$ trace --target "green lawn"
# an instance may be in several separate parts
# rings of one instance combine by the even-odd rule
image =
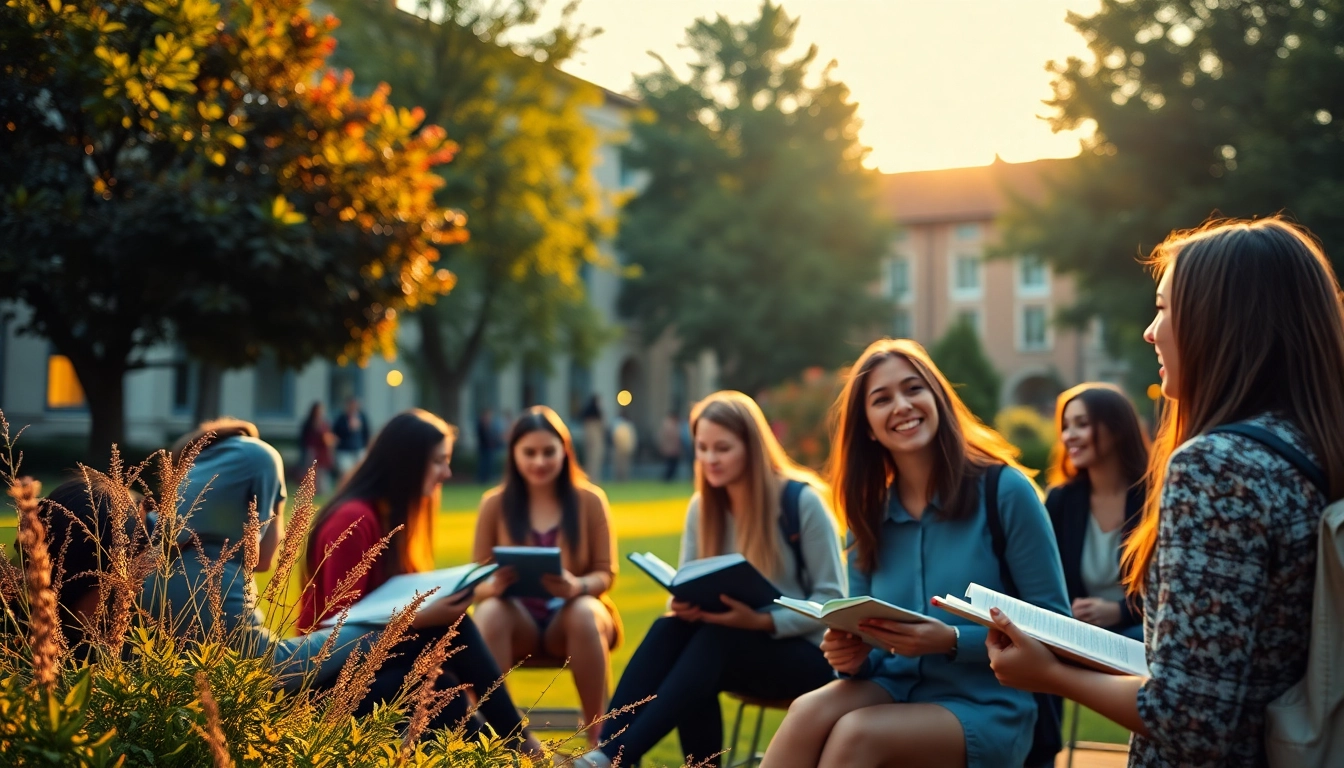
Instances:
[[[669,561],[676,556],[690,486],[685,483],[668,485],[652,482],[635,482],[608,486],[623,565],[612,596],[620,609],[626,632],[625,643],[613,652],[613,676],[617,679],[647,628],[664,608],[666,593],[624,560],[626,553],[649,550]],[[479,486],[453,485],[445,488],[435,541],[436,560],[443,565],[459,564],[469,558],[476,504],[483,489]],[[510,691],[520,706],[577,707],[577,695],[568,673],[540,670],[519,670],[510,677]],[[1079,739],[1121,743],[1127,740],[1127,731],[1089,711],[1084,711],[1079,728]],[[675,734],[661,742],[646,759],[647,765],[681,765],[681,757]],[[6,509],[0,520],[0,541],[11,547],[14,535],[12,510]],[[783,713],[768,712],[765,719],[766,737],[776,729]],[[724,698],[725,734],[730,734],[735,708]],[[747,748],[748,733],[741,738],[742,748]]]

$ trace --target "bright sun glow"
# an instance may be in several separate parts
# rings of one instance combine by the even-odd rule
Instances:
[[[627,390],[621,390],[617,395],[617,403],[623,407],[630,405],[633,400],[633,397],[631,392]]]
[[[393,369],[388,372],[386,376],[386,381],[388,385],[395,388],[399,386],[403,383],[404,379],[403,373],[399,370]]]

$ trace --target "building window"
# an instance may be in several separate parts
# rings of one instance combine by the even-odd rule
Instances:
[[[913,337],[912,319],[910,311],[908,309],[898,308],[895,313],[892,332],[894,338],[908,339]]]
[[[896,256],[891,259],[889,264],[890,274],[889,294],[891,298],[899,302],[909,300],[911,291],[910,260],[904,256]]]
[[[46,406],[49,409],[80,409],[86,406],[85,394],[69,358],[58,354],[49,354],[47,364]]]
[[[363,394],[363,369],[351,362],[341,366],[332,366],[328,368],[328,404],[329,416],[343,411],[348,400],[352,398],[361,398]]]
[[[273,354],[267,353],[260,358],[254,368],[254,412],[259,416],[289,418],[293,416],[294,406],[294,377],[293,372],[280,367]]]
[[[1047,310],[1042,306],[1028,306],[1021,309],[1021,328],[1020,335],[1021,349],[1025,351],[1037,351],[1049,349],[1049,332]]]
[[[967,241],[979,239],[981,235],[981,225],[977,223],[966,223],[957,225],[954,230],[954,238],[959,241]]]
[[[530,363],[525,363],[522,370],[522,378],[521,407],[525,409],[534,405],[545,405],[547,398],[547,371],[537,365]]]
[[[1020,295],[1047,295],[1049,291],[1049,269],[1041,257],[1032,255],[1019,258],[1018,263],[1018,289]]]
[[[978,255],[968,254],[961,254],[954,257],[952,264],[952,297],[957,300],[972,300],[981,298],[981,259]]]
[[[179,359],[173,366],[173,378],[172,411],[177,414],[189,414],[194,410],[199,380],[199,365],[186,359]],[[183,355],[183,351],[179,349],[179,355]]]

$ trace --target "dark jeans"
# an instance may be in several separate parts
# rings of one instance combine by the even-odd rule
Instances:
[[[726,690],[763,698],[782,699],[797,697],[835,679],[819,648],[803,638],[775,639],[764,633],[684,621],[670,616],[656,620],[631,659],[612,697],[611,712],[651,696],[657,697],[625,714],[612,717],[603,723],[604,738],[626,729],[601,748],[612,759],[619,753],[623,765],[635,767],[646,752],[675,727],[678,731],[682,749],[688,765],[724,750],[722,716],[717,695]]]
[[[481,697],[501,678],[502,674],[470,616],[463,618],[458,627],[458,634],[449,647],[460,649],[446,660],[434,688],[441,690],[464,684],[471,686],[476,697]],[[430,724],[431,728],[453,727],[464,720],[469,739],[480,733],[487,722],[499,736],[511,737],[510,742],[516,745],[523,733],[522,720],[505,687],[501,685],[480,702],[478,710],[468,718],[470,703],[465,692],[457,694]],[[392,699],[398,693],[421,650],[435,642],[443,633],[432,628],[416,630],[416,637],[399,643],[392,656],[378,671],[369,692],[362,701],[356,715],[370,714],[375,704]]]
[[[665,457],[665,469],[663,478],[665,482],[672,482],[676,477],[680,462],[680,455]]]

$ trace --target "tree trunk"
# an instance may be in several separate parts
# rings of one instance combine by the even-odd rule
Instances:
[[[464,374],[454,366],[444,346],[443,334],[437,314],[431,307],[416,313],[421,329],[421,353],[429,379],[427,389],[431,392],[436,413],[450,423],[459,424],[460,416],[459,408],[461,388],[465,378]]]
[[[76,364],[76,372],[84,392],[91,421],[88,449],[88,457],[93,466],[105,466],[112,444],[125,448],[125,381],[126,369],[124,365],[107,364],[92,372]]]
[[[194,423],[198,425],[208,420],[216,418],[220,415],[222,396],[222,381],[223,369],[216,365],[205,363],[201,363],[198,370],[196,394],[193,416]]]

